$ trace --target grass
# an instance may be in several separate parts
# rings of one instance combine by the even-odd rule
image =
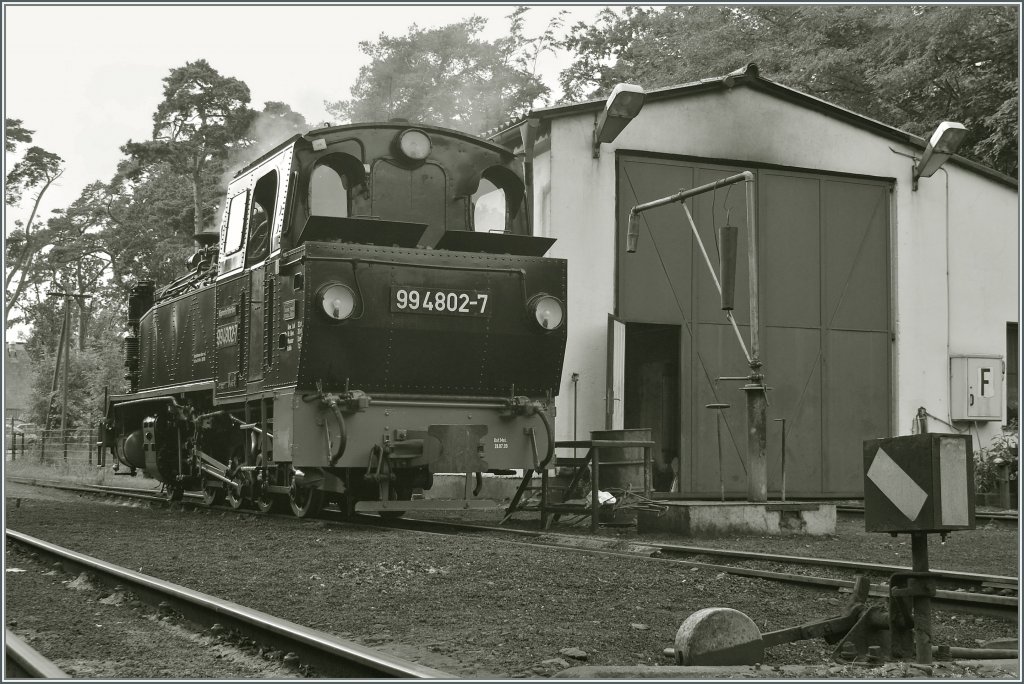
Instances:
[[[74,461],[66,462],[59,458],[51,459],[41,462],[36,458],[30,457],[13,461],[5,461],[4,472],[7,476],[66,482],[72,484],[135,487],[142,489],[151,489],[159,487],[159,482],[145,477],[140,474],[134,477],[117,475],[109,465],[105,467]],[[120,472],[127,472],[124,468]]]

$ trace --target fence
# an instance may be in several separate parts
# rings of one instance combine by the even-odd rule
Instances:
[[[17,432],[7,431],[5,438],[5,459],[11,461],[24,460],[30,462],[63,462],[94,465],[106,465],[107,456],[98,446],[98,430],[94,429],[54,429]]]

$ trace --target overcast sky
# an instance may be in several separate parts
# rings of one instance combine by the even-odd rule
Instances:
[[[239,78],[250,87],[254,109],[269,100],[286,102],[313,125],[329,118],[322,103],[346,98],[366,58],[358,49],[358,41],[376,39],[380,34],[403,35],[413,23],[423,28],[450,24],[476,13],[489,20],[484,37],[491,40],[508,33],[508,16],[516,5],[296,5],[154,6],[4,6],[4,116],[19,119],[34,133],[34,143],[66,159],[66,173],[46,197],[43,216],[74,201],[84,186],[95,180],[109,181],[121,156],[118,148],[129,139],[148,139],[152,133],[152,115],[162,97],[163,78],[174,68],[203,57],[223,75]],[[570,8],[570,22],[590,19],[605,5],[535,5],[527,15],[526,35],[540,34],[560,8]],[[558,73],[568,60],[548,56],[539,66],[547,86],[556,89]],[[22,215],[17,210],[7,213],[7,227]],[[8,170],[16,157],[6,154],[5,165]]]

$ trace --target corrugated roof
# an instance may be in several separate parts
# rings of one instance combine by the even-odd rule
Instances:
[[[646,102],[677,98],[714,90],[743,86],[751,87],[869,131],[895,142],[903,143],[924,150],[928,141],[920,137],[792,88],[761,77],[756,64],[752,63],[725,76],[704,79],[694,82],[655,89],[646,92]],[[607,99],[597,99],[579,103],[573,103],[536,109],[487,132],[484,136],[493,139],[503,137],[528,119],[544,120],[603,110]],[[1018,180],[989,167],[955,154],[951,161],[991,179],[1018,188]]]

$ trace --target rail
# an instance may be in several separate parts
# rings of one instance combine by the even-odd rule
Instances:
[[[29,678],[70,679],[71,677],[52,662],[46,658],[9,629],[5,627],[5,673],[8,678]]]
[[[296,653],[302,662],[312,665],[322,676],[353,678],[395,678],[414,679],[435,678],[452,679],[452,675],[378,652],[315,629],[302,626],[269,614],[149,576],[64,548],[11,529],[5,529],[6,539],[56,559],[66,566],[96,575],[100,581],[113,585],[120,584],[146,602],[156,606],[164,602],[191,621],[208,626],[218,623],[237,630],[258,641],[267,642]]]

